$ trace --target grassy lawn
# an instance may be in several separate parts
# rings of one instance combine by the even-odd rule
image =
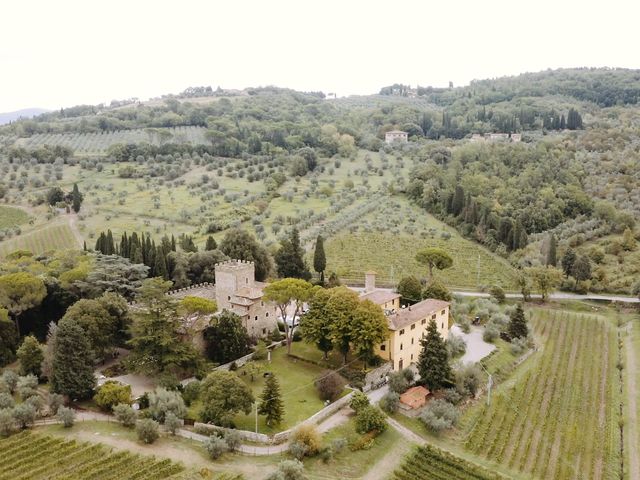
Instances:
[[[309,360],[329,369],[335,370],[343,367],[343,357],[339,352],[335,351],[329,352],[328,357],[325,361],[323,353],[312,344],[305,342],[292,342],[291,354]],[[347,357],[347,363],[351,369],[363,369],[363,362],[356,360],[350,353]]]
[[[285,430],[294,426],[323,408],[324,404],[320,399],[313,382],[324,370],[315,365],[288,357],[285,348],[278,348],[272,354],[271,364],[266,361],[258,362],[262,367],[260,372],[251,380],[246,367],[240,368],[237,372],[238,376],[249,386],[255,399],[259,399],[265,384],[263,373],[269,372],[274,373],[279,382],[285,411],[284,419],[280,425],[268,427],[263,416],[258,416],[258,429],[259,433],[272,434]],[[255,431],[255,412],[251,411],[248,415],[241,413],[234,418],[237,429]],[[195,402],[190,409],[190,415],[197,417],[200,409],[200,402]]]

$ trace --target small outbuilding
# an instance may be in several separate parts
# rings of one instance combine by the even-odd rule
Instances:
[[[429,390],[423,386],[416,386],[409,389],[400,396],[400,403],[407,407],[409,409],[417,409],[422,407],[427,403],[427,398],[430,394]]]
[[[406,143],[408,140],[408,133],[403,131],[396,130],[392,130],[385,133],[385,143],[390,144],[396,142]]]

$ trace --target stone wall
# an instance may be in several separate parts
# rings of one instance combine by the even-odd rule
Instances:
[[[172,298],[181,299],[188,296],[193,296],[203,298],[214,301],[216,300],[216,291],[215,284],[207,282],[203,282],[205,283],[196,284],[183,288],[172,290],[168,292],[168,295],[172,297]]]

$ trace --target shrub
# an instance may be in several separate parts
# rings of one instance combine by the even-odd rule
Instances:
[[[39,376],[41,373],[41,364],[44,359],[43,354],[42,347],[34,336],[30,335],[24,338],[23,342],[17,351],[17,357],[20,363],[20,370],[22,375],[32,375]]]
[[[409,383],[405,377],[401,372],[393,372],[389,374],[389,390],[396,393],[401,394],[405,392],[409,388]]]
[[[449,388],[444,390],[444,394],[443,398],[450,403],[456,405],[462,401],[463,397],[463,392],[456,388]],[[467,392],[464,392],[464,396],[468,394]]]
[[[200,381],[195,380],[188,383],[184,388],[182,392],[182,397],[186,406],[190,406],[193,402],[197,400],[200,393]]]
[[[165,416],[164,425],[165,429],[173,435],[175,435],[176,431],[182,427],[182,421],[172,412],[168,412]]]
[[[23,401],[32,396],[37,395],[38,380],[36,376],[29,374],[31,375],[22,376],[18,378],[17,385],[17,390],[20,397]]]
[[[476,364],[467,365],[456,372],[456,385],[459,392],[474,397],[476,394],[480,386],[484,380],[480,367]]]
[[[175,391],[169,391],[163,388],[159,388],[149,394],[149,414],[156,420],[162,423],[164,422],[166,414],[170,412],[180,419],[184,418],[187,412],[183,399],[179,392]]]
[[[12,396],[8,393],[0,393],[0,410],[13,408],[15,404],[15,402]]]
[[[460,336],[450,333],[446,341],[447,350],[450,358],[455,358],[463,355],[466,351],[466,344],[463,338]]]
[[[137,416],[136,412],[130,405],[126,404],[118,404],[113,408],[113,412],[117,420],[124,426],[129,428],[134,426],[136,424]]]
[[[31,396],[23,403],[33,406],[36,412],[36,415],[38,415],[43,411],[44,405],[44,401],[42,397],[38,394]]]
[[[59,409],[64,403],[64,399],[63,395],[55,393],[49,393],[47,401],[48,408],[51,415],[56,415]]]
[[[459,414],[455,406],[445,400],[439,399],[431,400],[420,417],[421,421],[427,426],[427,428],[435,432],[439,432],[445,429],[451,428],[457,421]]]
[[[217,436],[213,435],[206,440],[203,444],[205,449],[209,455],[212,460],[217,459],[225,453],[228,449],[226,442],[221,438]]]
[[[375,438],[378,432],[372,431],[358,437],[354,440],[350,442],[350,450],[356,452],[354,451],[366,450],[370,449],[375,443]]]
[[[306,448],[305,455],[310,456],[314,456],[321,450],[322,446],[321,436],[314,425],[302,424],[293,431],[291,435],[290,444],[298,443],[302,445]]]
[[[493,324],[488,324],[485,328],[483,332],[483,340],[486,342],[493,342],[499,337],[500,333],[497,327]]]
[[[415,378],[415,374],[413,370],[410,368],[406,368],[401,371],[401,372],[403,376],[407,381],[410,385],[411,384],[413,383]]]
[[[380,399],[379,405],[382,410],[388,413],[393,413],[397,412],[398,408],[399,408],[400,398],[399,394],[395,392],[389,391]]]
[[[504,290],[499,286],[495,285],[490,288],[489,292],[492,297],[500,304],[504,303],[506,300],[506,296]]]
[[[346,383],[343,377],[336,373],[331,371],[326,371],[315,381],[315,385],[321,399],[333,401],[337,399],[342,392]]]
[[[72,427],[75,421],[75,413],[73,409],[66,407],[62,406],[58,409],[57,416],[58,420],[62,423],[65,428],[68,428]]]
[[[349,405],[356,413],[361,410],[361,409],[370,405],[369,399],[366,394],[357,390],[352,396]]]
[[[240,447],[242,439],[240,433],[234,430],[230,430],[225,433],[224,439],[230,452],[234,452]]]
[[[346,438],[340,437],[341,438],[337,438],[332,441],[331,447],[334,453],[338,453],[342,451],[347,445],[348,443]]]
[[[13,413],[13,409],[0,409],[0,436],[9,436],[16,428],[16,422]]]
[[[471,324],[469,320],[465,317],[463,317],[457,322],[461,330],[465,333],[470,333],[471,329]]]
[[[143,419],[136,422],[136,431],[138,439],[143,442],[147,444],[151,444],[155,442],[159,437],[159,423],[151,419]]]
[[[13,410],[13,415],[16,422],[20,428],[26,428],[34,423],[36,415],[36,411],[35,408],[27,403],[23,403],[16,406]]]
[[[291,456],[298,460],[302,460],[306,455],[308,450],[307,446],[299,442],[291,442],[288,447],[288,451]]]
[[[2,379],[8,388],[10,393],[14,393],[17,387],[18,382],[19,378],[18,374],[11,370],[5,370],[2,375]]]
[[[529,344],[529,340],[526,338],[515,338],[511,340],[511,353],[516,356],[522,355],[528,348]]]
[[[123,403],[128,405],[131,401],[131,385],[124,385],[118,382],[112,381],[108,381],[99,387],[94,398],[95,403],[104,411],[111,411],[114,406]]]
[[[304,470],[304,466],[302,462],[294,459],[295,460],[285,460],[280,463],[277,470],[269,475],[265,480],[305,480]]]
[[[256,361],[265,360],[267,357],[267,348],[264,342],[260,341],[256,346],[253,353],[252,360]]]
[[[368,406],[359,411],[356,417],[356,431],[359,433],[366,433],[374,431],[381,433],[386,429],[387,424],[385,415],[378,407],[372,406]]]

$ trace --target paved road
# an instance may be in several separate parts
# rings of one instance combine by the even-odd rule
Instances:
[[[640,303],[640,299],[633,297],[612,295],[592,294],[588,294],[584,295],[560,292],[559,292],[549,294],[549,299],[554,300],[590,300],[611,301],[615,301],[627,303]],[[476,297],[490,297],[490,294],[483,292],[457,291],[453,291],[453,295]],[[509,293],[505,294],[507,298],[522,298],[522,294]],[[541,295],[532,293],[531,298],[541,298]]]
[[[640,303],[640,298],[618,295],[596,294],[587,294],[585,295],[561,292],[555,292],[548,295],[548,298],[552,300],[590,300],[611,301],[615,301],[627,303]],[[480,297],[489,298],[490,294],[485,292],[469,291],[452,291],[453,295],[472,297]],[[506,298],[522,298],[522,295],[518,293],[506,293]],[[387,288],[379,287],[376,289],[384,291],[395,292],[395,288]],[[363,287],[349,287],[358,292],[363,291]],[[541,294],[531,294],[530,297],[538,299],[541,298]]]

